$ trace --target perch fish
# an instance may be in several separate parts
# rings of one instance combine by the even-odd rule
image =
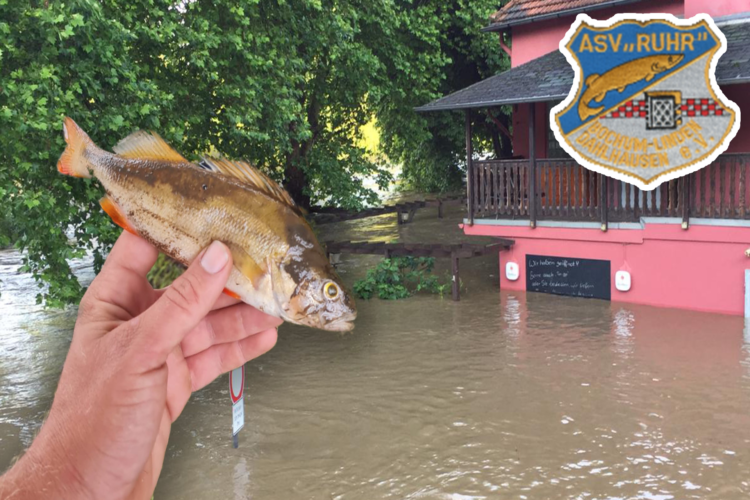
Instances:
[[[64,133],[67,147],[56,165],[60,173],[77,177],[97,177],[107,194],[99,203],[116,224],[150,242],[162,252],[186,266],[214,239],[225,243],[231,251],[234,265],[225,289],[226,293],[267,313],[293,323],[331,331],[347,331],[353,329],[356,310],[353,298],[341,283],[303,214],[282,187],[247,163],[207,156],[198,164],[189,162],[156,134],[138,131],[125,138],[113,148],[115,155],[97,147],[84,131],[71,118],[65,118]]]
[[[602,75],[594,74],[587,76],[585,83],[588,87],[579,101],[578,110],[580,118],[584,120],[599,113],[603,110],[603,106],[591,107],[591,102],[601,103],[609,91],[616,90],[623,93],[627,86],[642,80],[649,82],[658,74],[668,70],[680,63],[684,58],[684,54],[664,54],[644,57],[634,60],[613,68]]]

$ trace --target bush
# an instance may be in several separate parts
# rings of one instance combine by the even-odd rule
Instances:
[[[424,291],[443,295],[450,286],[450,282],[441,283],[437,276],[432,274],[434,266],[434,258],[408,256],[383,259],[374,269],[368,270],[367,275],[364,279],[357,281],[354,285],[355,294],[362,299],[369,299],[376,295],[379,299],[393,300],[407,298],[417,292]]]
[[[148,274],[147,278],[150,284],[155,288],[164,288],[168,286],[178,277],[184,272],[185,268],[184,266],[168,257],[164,254],[160,253],[155,264]]]
[[[13,223],[7,213],[0,213],[0,248],[5,248],[13,245],[18,237],[18,229]]]

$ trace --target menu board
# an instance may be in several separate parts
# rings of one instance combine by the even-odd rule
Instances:
[[[530,291],[572,296],[604,299],[611,300],[611,261],[574,258],[532,255],[526,255],[526,289]]]

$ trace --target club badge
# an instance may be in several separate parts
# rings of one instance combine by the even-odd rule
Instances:
[[[740,113],[736,104],[726,98],[717,85],[714,73],[718,59],[726,51],[726,39],[710,17],[702,14],[685,21],[666,14],[620,14],[607,21],[597,21],[581,13],[560,44],[560,49],[575,70],[575,80],[569,96],[551,110],[550,123],[557,139],[563,148],[582,165],[596,172],[628,182],[646,190],[653,189],[663,182],[689,174],[714,161],[727,147],[739,129]]]

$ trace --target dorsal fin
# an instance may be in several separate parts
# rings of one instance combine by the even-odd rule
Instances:
[[[264,173],[247,163],[242,161],[231,161],[226,159],[209,156],[204,156],[202,160],[198,165],[207,170],[221,173],[225,175],[233,177],[259,190],[265,194],[288,206],[300,215],[304,215],[301,209],[294,202],[286,190]]]
[[[152,159],[179,162],[189,162],[170,146],[158,135],[152,132],[137,131],[122,139],[112,150],[121,157],[133,159]]]

